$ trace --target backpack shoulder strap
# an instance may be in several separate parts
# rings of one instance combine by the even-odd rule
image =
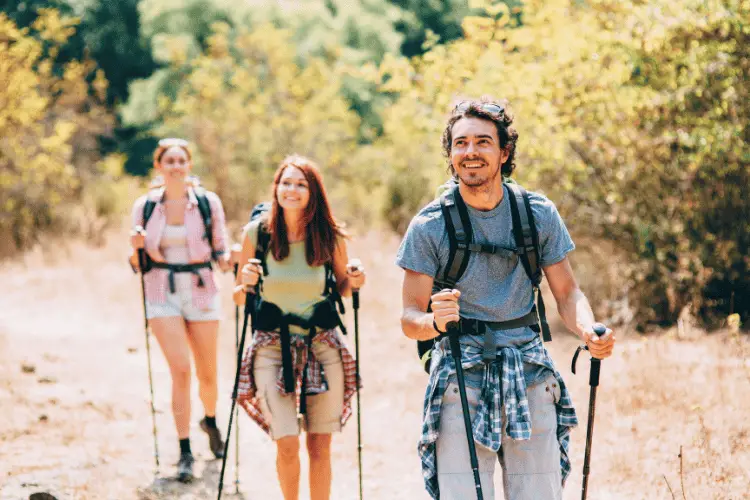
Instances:
[[[157,190],[151,189],[146,194],[146,201],[144,205],[142,215],[143,219],[142,226],[145,228],[155,209],[159,201],[154,199],[156,194]],[[157,197],[160,201],[163,196],[163,191],[157,191],[160,193]]]
[[[258,225],[258,230],[255,251],[255,258],[260,260],[264,275],[268,276],[268,268],[266,260],[270,244],[270,232],[269,232],[265,221],[261,221]]]
[[[449,255],[442,279],[435,278],[434,292],[444,287],[454,288],[467,268],[471,253],[469,247],[473,238],[473,234],[467,209],[465,203],[460,195],[458,183],[451,183],[440,195],[440,203],[446,231],[449,241]],[[429,373],[431,352],[436,342],[440,337],[425,341],[417,341],[418,353],[425,372]],[[426,308],[428,312],[432,312],[431,301]]]
[[[507,191],[509,198],[513,227],[513,234],[519,255],[527,275],[535,287],[541,283],[542,273],[540,266],[538,236],[531,209],[527,191],[519,185],[506,183]]]
[[[545,342],[551,341],[551,333],[546,317],[545,307],[540,287],[543,275],[540,263],[540,255],[538,234],[527,190],[515,183],[505,183],[509,197],[513,227],[513,233],[520,259],[533,288],[537,293],[538,314],[541,325],[542,335]]]
[[[148,197],[143,208],[143,221],[142,225],[144,229],[148,221],[152,215],[154,210],[156,206],[156,202]]]
[[[467,268],[470,256],[469,246],[473,236],[467,208],[459,193],[458,184],[441,194],[440,200],[441,208],[449,240],[449,255],[442,281],[444,285],[453,288],[460,279]]]
[[[201,187],[194,187],[193,191],[196,197],[198,208],[204,224],[205,234],[204,236],[208,241],[212,251],[212,258],[216,257],[213,245],[213,230],[212,217],[210,203],[207,198],[205,189]]]

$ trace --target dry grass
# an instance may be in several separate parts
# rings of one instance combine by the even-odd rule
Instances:
[[[201,499],[214,497],[220,463],[210,459],[205,441],[195,425],[193,436],[200,480],[188,486],[153,477],[152,441],[139,285],[124,263],[125,232],[112,234],[98,250],[76,244],[52,254],[33,253],[0,269],[0,278],[9,292],[0,295],[0,407],[6,409],[0,423],[0,499],[21,499],[36,491],[50,491],[62,499]],[[646,338],[620,331],[618,354],[604,363],[598,401],[589,499],[743,499],[750,488],[750,433],[746,424],[750,405],[750,368],[747,337],[723,332],[709,336],[699,331],[679,332],[675,329]],[[416,361],[414,344],[401,335],[398,324],[401,273],[393,264],[397,239],[374,233],[356,240],[350,253],[361,257],[370,270],[361,313],[365,487],[367,499],[425,499],[414,442],[420,429],[421,403],[426,378]],[[240,419],[243,499],[281,499],[275,480],[273,444],[242,415]],[[588,391],[585,361],[578,376],[571,376],[568,365],[576,343],[557,322],[550,350],[570,387],[582,421],[573,438],[574,471],[564,494],[565,500],[579,499]],[[169,374],[159,351],[153,353],[163,477],[171,475],[178,451],[169,408]],[[350,500],[356,497],[356,431],[354,420],[334,442],[334,499]],[[225,427],[234,368],[233,310],[225,300],[226,322],[222,326],[219,421]],[[225,482],[233,492],[233,455]],[[22,365],[34,365],[34,373],[24,372]],[[581,276],[583,282],[595,283],[596,277]],[[197,422],[201,411],[195,406],[193,422]],[[45,376],[54,383],[39,383]]]

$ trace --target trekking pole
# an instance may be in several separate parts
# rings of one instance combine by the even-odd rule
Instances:
[[[467,396],[463,369],[461,359],[461,350],[459,340],[460,329],[458,322],[450,322],[446,325],[450,345],[451,353],[454,361],[462,409],[464,423],[466,432],[470,458],[470,462],[474,480],[477,500],[483,500],[483,495],[479,471],[477,454],[472,429],[469,406]]]
[[[144,318],[145,336],[147,355],[148,376],[149,378],[150,398],[154,444],[155,471],[155,475],[159,476],[159,469],[160,468],[159,457],[157,431],[155,403],[154,399],[153,380],[150,350],[150,329],[146,312],[145,284],[143,272],[147,264],[145,250],[140,247],[137,252],[141,283],[142,299]],[[134,230],[137,232],[143,232],[142,228],[138,227]]]
[[[226,465],[232,426],[236,405],[242,358],[249,318],[252,316],[254,321],[254,309],[253,304],[260,291],[260,277],[258,282],[255,286],[255,294],[248,292],[245,297],[244,318],[242,330],[238,350],[235,380],[232,395],[232,404],[230,413],[224,452],[219,480],[217,500],[221,499],[223,488],[223,482]],[[253,329],[255,325],[253,320]]]
[[[588,479],[590,468],[590,461],[595,415],[597,390],[599,383],[601,360],[596,358],[592,357],[590,371],[590,392],[585,453],[583,471],[582,494],[582,500],[587,499]],[[600,323],[595,323],[592,328],[595,334],[600,337],[605,334],[607,330],[606,326]],[[579,353],[583,350],[588,350],[588,346],[580,346],[576,351],[572,363],[572,371],[574,375],[576,363]]]
[[[240,451],[240,427],[238,413],[239,415],[239,408],[235,409],[237,421],[235,439],[235,493],[238,494],[240,493],[239,487],[240,483],[239,473]],[[233,268],[235,281],[237,277],[239,269],[239,258],[241,251],[241,245],[236,244],[231,247],[231,259],[233,263]],[[239,346],[239,306],[235,304],[235,342],[236,356],[239,356],[240,349]]]
[[[357,426],[358,448],[358,462],[359,484],[359,499],[362,500],[363,496],[362,471],[362,449],[361,426],[361,410],[360,387],[360,365],[359,342],[359,290],[355,288],[352,293],[352,305],[354,312],[355,351],[356,392],[357,398]]]

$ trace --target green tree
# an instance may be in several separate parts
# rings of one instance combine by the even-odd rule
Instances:
[[[385,111],[384,136],[373,145],[393,168],[383,180],[389,202],[385,215],[395,229],[403,229],[410,216],[428,199],[446,176],[438,138],[453,101],[463,96],[510,97],[517,116],[520,135],[517,176],[524,185],[549,192],[578,234],[608,237],[631,258],[630,295],[640,324],[673,322],[686,306],[706,317],[740,311],[747,322],[748,203],[740,191],[748,182],[747,34],[748,2],[721,0],[636,4],[608,1],[581,3],[570,0],[528,1],[520,25],[502,2],[486,3],[481,13],[463,19],[464,38],[447,45],[437,45],[413,60],[387,58],[374,75],[384,91],[400,95],[396,103]]]
[[[323,57],[354,68],[370,63],[379,63],[386,54],[398,54],[404,38],[395,27],[405,19],[407,14],[386,0],[366,0],[355,2],[344,0],[327,0],[323,2],[309,2],[290,12],[286,7],[270,7],[263,16],[255,15],[254,23],[265,18],[279,28],[289,29],[293,34],[293,41],[302,64],[310,57]],[[391,96],[377,92],[376,85],[350,74],[345,76],[342,83],[341,92],[361,118],[359,134],[360,142],[369,142],[382,133],[381,112],[391,100]]]
[[[19,28],[30,28],[40,16],[40,10],[53,9],[61,15],[72,19],[76,18],[74,10],[68,3],[63,0],[0,0],[0,10]],[[68,37],[62,45],[53,41],[41,39],[42,46],[46,54],[53,52],[55,65],[53,69],[57,75],[61,75],[65,64],[74,60],[82,60],[85,46],[82,34],[79,30],[75,30]]]
[[[103,71],[109,83],[107,99],[108,106],[112,107],[117,103],[125,103],[128,97],[128,84],[133,80],[150,76],[157,67],[151,55],[149,39],[141,36],[140,31],[141,26],[137,0],[119,0],[115,2],[100,0],[85,11],[80,27],[86,47],[91,57]]]
[[[461,21],[470,12],[468,0],[388,0],[392,3],[402,9],[405,14],[404,18],[396,23],[396,29],[405,35],[400,50],[405,57],[411,57],[425,52],[425,43],[428,39],[430,32],[434,34],[441,43],[447,43],[462,37]]]
[[[173,45],[170,59],[185,76],[175,98],[159,99],[162,124],[157,131],[163,135],[176,133],[189,139],[194,146],[196,171],[208,185],[220,194],[229,215],[244,218],[252,202],[265,199],[274,170],[283,157],[294,152],[312,157],[320,162],[327,176],[331,191],[336,195],[338,173],[343,169],[356,144],[357,117],[340,94],[342,72],[322,58],[310,57],[304,66],[298,63],[291,31],[279,29],[269,24],[256,26],[253,30],[244,29],[232,30],[227,24],[215,24],[215,34],[208,38],[206,52],[185,64],[188,45]]]
[[[0,89],[0,138],[0,199],[2,203],[0,214],[0,230],[5,236],[0,254],[6,255],[31,246],[43,232],[88,230],[98,235],[102,220],[113,211],[113,205],[116,201],[114,182],[119,175],[120,162],[116,157],[102,161],[96,147],[96,137],[108,129],[112,120],[103,105],[106,94],[106,81],[91,60],[74,60],[64,64],[57,63],[56,47],[64,47],[75,31],[76,19],[60,15],[55,9],[41,9],[29,28],[20,28],[4,14],[0,13],[0,77],[4,84]]]

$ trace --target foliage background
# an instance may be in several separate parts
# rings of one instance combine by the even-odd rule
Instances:
[[[456,98],[485,95],[510,99],[520,133],[517,179],[526,187],[544,192],[555,201],[583,251],[574,253],[587,294],[595,294],[604,316],[634,321],[642,328],[673,323],[688,313],[711,325],[720,325],[730,313],[739,313],[745,325],[750,314],[750,206],[744,193],[750,182],[748,75],[750,68],[750,3],[746,0],[633,1],[515,0],[311,0],[290,6],[287,2],[231,3],[226,0],[125,0],[111,3],[98,0],[0,2],[0,179],[2,256],[28,249],[47,234],[99,236],[109,224],[118,223],[149,173],[151,152],[158,136],[183,135],[194,144],[197,174],[224,199],[230,217],[241,222],[252,204],[266,197],[270,176],[281,158],[291,152],[310,155],[321,163],[339,215],[350,224],[401,230],[447,176],[438,141],[448,112]]]

